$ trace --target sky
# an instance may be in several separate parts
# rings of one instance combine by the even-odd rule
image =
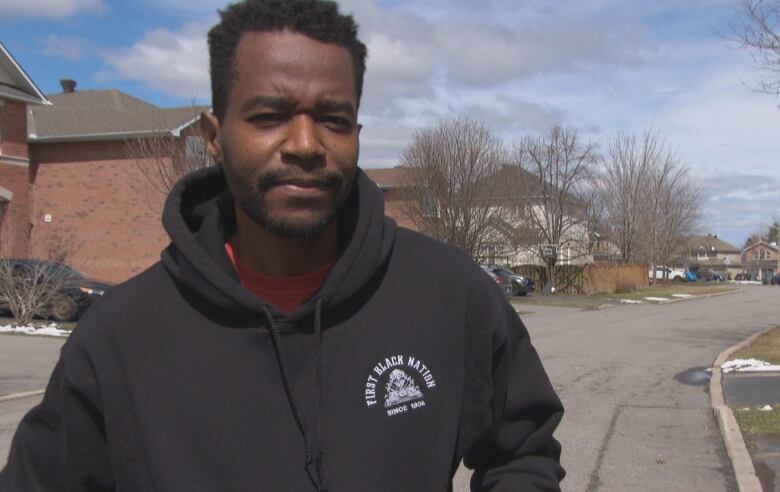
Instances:
[[[555,123],[575,128],[583,139],[599,144],[603,152],[616,133],[640,134],[647,129],[655,130],[688,168],[707,195],[700,234],[714,234],[736,246],[780,216],[780,99],[753,90],[762,75],[747,52],[736,46],[730,26],[738,12],[738,0],[657,0],[649,3],[630,0],[425,0],[341,0],[341,10],[354,15],[369,53],[361,113],[361,167],[394,167],[413,133],[452,115],[463,115],[482,121],[510,146],[525,135],[542,133]],[[218,0],[0,0],[0,39],[45,94],[60,92],[59,79],[76,78],[79,90],[115,88],[163,107],[210,103],[206,33],[218,19],[217,10],[226,4]]]

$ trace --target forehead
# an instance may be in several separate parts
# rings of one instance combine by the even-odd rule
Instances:
[[[234,67],[234,82],[229,99],[233,99],[233,95],[241,96],[250,93],[271,91],[275,93],[294,92],[297,96],[326,95],[348,99],[354,103],[356,98],[356,91],[353,62],[349,51],[341,45],[321,42],[299,33],[288,31],[274,31],[270,32],[250,32],[243,34],[236,48]]]

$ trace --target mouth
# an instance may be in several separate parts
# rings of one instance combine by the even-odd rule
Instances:
[[[293,179],[291,180],[281,180],[272,184],[271,187],[289,193],[310,195],[324,193],[331,187],[331,183],[319,180],[313,180]]]

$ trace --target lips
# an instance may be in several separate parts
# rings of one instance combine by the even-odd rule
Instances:
[[[295,188],[308,189],[320,189],[329,187],[330,183],[322,181],[316,180],[283,180],[277,182],[272,185],[274,186],[278,186]]]

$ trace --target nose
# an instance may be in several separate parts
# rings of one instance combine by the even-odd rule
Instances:
[[[316,126],[316,122],[308,115],[294,115],[289,124],[287,137],[281,149],[283,155],[286,159],[291,160],[296,164],[311,165],[320,165],[324,162],[325,150],[320,139],[318,130]]]

